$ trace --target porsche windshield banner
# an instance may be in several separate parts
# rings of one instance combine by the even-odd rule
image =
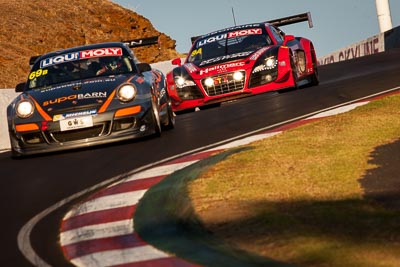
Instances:
[[[122,54],[122,49],[120,48],[98,48],[100,49],[95,49],[76,52],[72,53],[64,54],[48,58],[45,59],[40,62],[40,68],[45,68],[54,65],[67,62],[74,61],[81,59],[94,58],[94,57],[117,56],[121,56]]]

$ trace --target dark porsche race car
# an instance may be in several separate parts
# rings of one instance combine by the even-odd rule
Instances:
[[[123,42],[114,42],[83,46],[50,53],[35,58],[27,82],[17,85],[16,91],[21,93],[7,108],[8,126],[12,152],[13,156],[27,155],[95,145],[139,137],[153,134],[160,135],[163,128],[168,129],[174,127],[175,120],[166,86],[165,76],[159,71],[152,68],[148,63],[139,63],[130,48],[138,46],[157,43],[156,38],[147,38]]]
[[[312,22],[309,12],[297,15],[267,22],[250,24],[233,27],[217,31],[198,37],[192,38],[193,44],[183,65],[180,58],[171,61],[176,67],[167,74],[168,90],[171,97],[173,110],[177,113],[192,111],[197,107],[201,109],[213,106],[218,106],[221,102],[248,95],[252,95],[274,90],[293,88],[306,84],[315,85],[319,84],[316,55],[313,44],[310,40],[285,34],[277,27],[304,21],[308,21],[311,28]]]

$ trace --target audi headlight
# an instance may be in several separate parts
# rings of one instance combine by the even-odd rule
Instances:
[[[213,79],[209,77],[209,78],[206,79],[205,82],[204,82],[207,87],[212,87],[214,84],[214,80]]]
[[[255,73],[263,71],[275,69],[278,63],[278,62],[275,56],[272,56],[267,58],[261,64],[254,68],[253,72],[251,73]]]
[[[271,58],[267,58],[265,61],[265,66],[269,69],[275,68],[277,64],[277,61],[275,57],[269,57]]]
[[[23,118],[27,118],[31,116],[34,112],[35,108],[33,103],[29,100],[27,99],[26,99],[19,101],[16,105],[15,110],[18,117]]]
[[[195,86],[195,85],[194,81],[186,79],[185,78],[180,76],[176,76],[174,79],[175,81],[175,85],[176,83],[177,88],[189,87],[190,86]]]
[[[233,74],[233,79],[236,81],[242,81],[244,78],[244,76],[242,72],[238,71]]]
[[[126,102],[130,101],[134,99],[137,93],[137,90],[135,86],[131,84],[125,84],[120,87],[117,92],[117,96],[121,101]]]

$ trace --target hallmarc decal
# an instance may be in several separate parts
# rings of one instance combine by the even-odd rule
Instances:
[[[230,68],[234,68],[241,67],[245,65],[245,62],[236,62],[238,63],[234,63],[218,65],[212,67],[206,68],[205,69],[200,71],[200,75],[207,74],[208,74],[208,72],[216,71],[218,70],[222,70],[226,71],[226,69]]]

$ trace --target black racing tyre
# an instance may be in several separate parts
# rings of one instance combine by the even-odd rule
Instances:
[[[292,58],[291,58],[290,62],[291,66],[292,74],[294,80],[294,84],[292,88],[293,90],[297,90],[299,88],[298,83],[298,79],[296,69],[296,67]]]
[[[318,65],[317,60],[313,54],[312,58],[313,68],[314,71],[312,75],[311,74],[309,78],[311,86],[315,86],[319,85],[319,78]]]
[[[167,124],[163,127],[167,130],[170,130],[174,128],[175,127],[175,123],[176,119],[175,118],[176,116],[172,109],[172,105],[171,100],[168,96],[167,109],[167,117],[168,115]]]
[[[22,158],[22,154],[18,152],[13,148],[11,148],[11,158],[14,159],[20,159]]]

